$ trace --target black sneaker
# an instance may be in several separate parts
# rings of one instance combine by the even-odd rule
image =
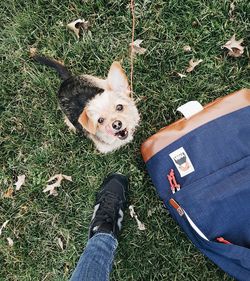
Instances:
[[[127,201],[128,183],[128,179],[124,175],[118,174],[110,174],[104,181],[101,186],[101,189],[97,196],[92,219],[89,230],[89,240],[95,233],[109,233],[113,234],[116,239],[121,228],[121,224],[123,219],[123,213],[126,206]]]

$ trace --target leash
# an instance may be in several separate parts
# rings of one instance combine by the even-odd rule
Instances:
[[[130,4],[130,8],[132,17],[132,32],[131,45],[130,62],[130,80],[131,96],[133,95],[133,74],[134,70],[133,61],[133,53],[134,43],[135,27],[135,4],[134,0],[131,0]]]

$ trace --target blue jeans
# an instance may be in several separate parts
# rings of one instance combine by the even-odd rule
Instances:
[[[117,241],[111,234],[103,233],[97,233],[89,240],[84,251],[79,260],[70,280],[71,281],[108,281],[110,272],[111,272],[115,251],[118,245]]]

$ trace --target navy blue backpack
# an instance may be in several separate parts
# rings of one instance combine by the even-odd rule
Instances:
[[[162,129],[143,143],[141,150],[147,169],[160,197],[174,218],[197,248],[205,255],[226,272],[238,280],[245,281],[250,281],[250,90],[244,89],[216,100],[204,107],[204,109],[189,118],[184,118]]]

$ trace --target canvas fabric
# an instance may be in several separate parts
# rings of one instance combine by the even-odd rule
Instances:
[[[157,152],[151,158],[146,160],[147,169],[160,197],[174,218],[199,250],[226,272],[238,280],[245,281],[250,281],[250,106],[246,104],[246,106],[214,119],[202,125],[182,136]],[[173,169],[176,181],[180,186],[180,190],[173,193],[168,179],[171,169]],[[191,170],[185,176],[180,169]],[[220,236],[224,239],[224,243],[216,241]],[[187,156],[189,162],[184,164]],[[155,145],[151,140],[150,145]]]

